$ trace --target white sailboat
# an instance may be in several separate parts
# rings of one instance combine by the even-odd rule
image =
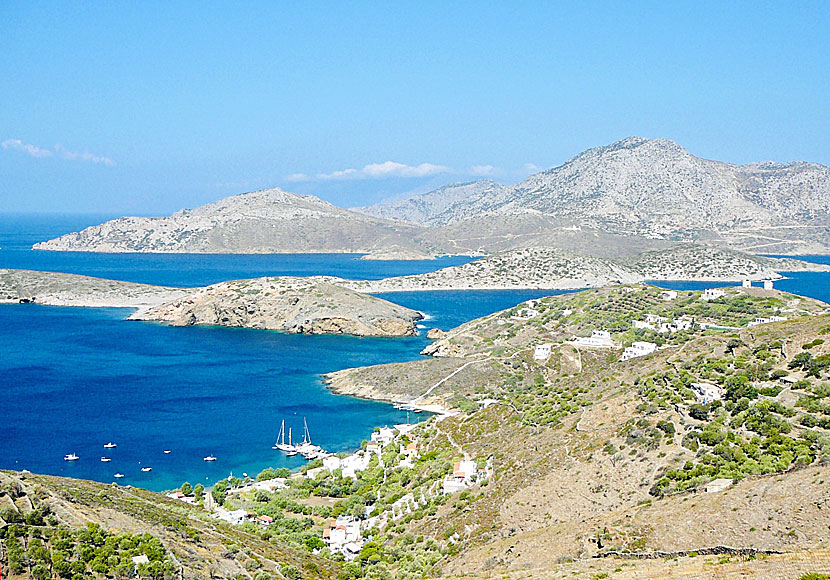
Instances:
[[[307,459],[315,459],[322,451],[322,447],[315,445],[311,442],[311,438],[306,419],[304,416],[304,431],[303,442],[296,446],[296,450]]]
[[[291,441],[291,428],[289,428],[289,441],[286,445],[285,438],[285,422],[286,421],[282,420],[280,430],[278,434],[277,439],[274,446],[272,446],[272,449],[279,450],[285,452],[291,452],[295,451],[295,447]]]
[[[64,456],[64,460],[67,461],[75,461],[79,460],[79,456],[74,453],[69,453]]]

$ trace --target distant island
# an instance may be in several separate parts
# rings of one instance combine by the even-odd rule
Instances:
[[[276,188],[233,196],[166,217],[124,217],[33,245],[35,249],[61,251],[189,253],[287,253],[350,252],[366,254],[369,259],[424,259],[439,255],[483,255],[527,247],[554,247],[599,257],[616,258],[646,250],[661,249],[678,242],[691,242],[761,254],[825,254],[830,252],[830,168],[819,164],[800,162],[782,164],[769,162],[737,165],[698,158],[670,140],[632,137],[604,146],[590,149],[555,167],[510,186],[490,181],[451,184],[435,191],[387,204],[345,210],[310,195],[296,195]]]

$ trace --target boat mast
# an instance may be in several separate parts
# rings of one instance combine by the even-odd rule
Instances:
[[[304,438],[303,442],[306,443],[311,443],[310,433],[307,424],[306,418],[304,416]]]

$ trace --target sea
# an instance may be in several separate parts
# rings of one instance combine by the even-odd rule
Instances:
[[[533,298],[559,293],[551,290],[505,291],[390,292],[379,296],[427,314],[417,337],[385,338],[292,335],[269,331],[215,327],[171,327],[158,323],[126,321],[130,309],[53,307],[33,304],[0,305],[0,469],[12,469],[112,482],[116,472],[125,476],[117,482],[159,491],[178,487],[184,482],[210,484],[228,475],[254,475],[267,467],[299,468],[304,460],[271,450],[282,422],[300,437],[306,422],[314,442],[333,452],[353,451],[379,426],[424,420],[426,415],[398,411],[389,404],[333,394],[322,384],[321,374],[355,366],[419,360],[429,328],[449,328]],[[421,261],[367,261],[354,254],[237,255],[117,254],[32,251],[31,244],[105,221],[113,215],[0,215],[0,267],[66,272],[144,283],[192,287],[228,280],[273,275],[332,275],[353,279],[371,279],[426,272],[471,260],[463,256]],[[830,302],[830,275],[821,273],[791,273],[775,287]],[[676,289],[699,289],[730,284],[661,281],[660,286]],[[830,264],[830,256],[806,256],[813,261]],[[81,458],[71,463],[62,459],[69,452]],[[118,445],[113,449],[103,449],[108,441]],[[216,462],[204,462],[206,456],[216,456]]]
[[[470,320],[555,291],[461,291],[388,293],[379,296],[425,313],[418,337],[374,338],[292,335],[270,331],[216,327],[171,327],[156,323],[125,321],[130,309],[54,307],[33,304],[0,305],[0,469],[13,469],[134,485],[157,491],[176,488],[184,482],[209,484],[229,475],[254,475],[267,467],[299,468],[304,460],[271,449],[283,419],[297,438],[307,422],[313,442],[334,453],[353,450],[370,437],[374,427],[423,420],[427,415],[398,411],[389,404],[333,394],[321,382],[321,374],[355,366],[417,360],[427,341],[424,335],[431,328],[449,329]],[[65,272],[144,283],[194,287],[226,280],[273,275],[332,275],[353,279],[371,279],[426,272],[471,260],[460,256],[421,261],[367,261],[354,254],[243,255],[119,254],[31,251],[31,244],[99,223],[113,216],[0,215],[0,267]],[[81,457],[68,463],[62,458],[71,452]],[[216,456],[216,462],[204,462],[206,456]],[[103,449],[109,441],[118,447]],[[115,472],[126,476],[115,481]]]

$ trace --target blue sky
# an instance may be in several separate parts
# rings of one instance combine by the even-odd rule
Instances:
[[[310,193],[347,207],[482,176],[513,183],[538,168],[552,167],[583,150],[633,135],[671,138],[699,156],[739,163],[762,160],[830,162],[830,7],[824,2],[613,2],[409,3],[327,2],[268,3],[46,2],[0,1],[0,212],[36,211],[164,214],[249,190],[277,186],[299,193]]]

